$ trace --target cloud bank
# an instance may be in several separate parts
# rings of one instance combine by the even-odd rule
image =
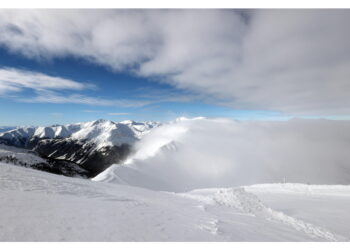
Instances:
[[[348,95],[350,88],[350,33],[348,27],[350,16],[350,10],[1,10],[0,15],[0,44],[13,52],[35,59],[75,56],[103,65],[115,71],[126,71],[140,76],[154,78],[182,89],[193,91],[204,96],[210,96],[210,102],[235,108],[267,110],[306,115],[345,115],[350,113],[350,99]]]
[[[114,165],[95,178],[95,180],[134,185],[158,190],[175,191],[185,191],[198,188],[219,187],[228,187],[261,183],[279,183],[285,181],[295,183],[326,184],[348,184],[350,180],[350,155],[348,151],[350,144],[350,121],[310,120],[295,119],[287,121],[237,121],[222,119],[201,119],[181,119],[151,130],[136,146],[136,153],[128,159],[124,165]]]

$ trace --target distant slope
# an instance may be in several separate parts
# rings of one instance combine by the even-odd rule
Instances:
[[[0,126],[0,133],[7,132],[5,131],[13,130],[19,127],[13,126]]]

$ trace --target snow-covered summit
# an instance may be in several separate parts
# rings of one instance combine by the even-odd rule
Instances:
[[[102,119],[93,121],[64,125],[58,125],[42,127],[23,127],[14,129],[0,133],[0,139],[10,141],[19,146],[22,144],[24,139],[33,138],[43,139],[66,138],[70,138],[76,140],[89,141],[95,143],[99,147],[119,145],[126,143],[127,144],[132,144],[139,139],[152,128],[159,126],[159,123],[155,122],[139,122],[129,121],[115,122]]]

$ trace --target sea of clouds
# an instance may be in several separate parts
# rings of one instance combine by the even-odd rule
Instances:
[[[184,191],[197,188],[218,187],[226,187],[264,183],[271,183],[292,182],[315,184],[348,184],[350,180],[350,156],[349,152],[350,140],[350,121],[314,120],[293,119],[288,121],[238,121],[226,119],[207,119],[203,118],[189,119],[182,118],[164,125],[151,131],[136,145],[134,154],[122,165],[113,165],[94,179],[151,188],[156,190],[177,191]]]

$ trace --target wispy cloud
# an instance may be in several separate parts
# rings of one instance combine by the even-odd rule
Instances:
[[[176,93],[168,91],[163,91],[150,88],[144,88],[136,93],[138,98],[132,99],[109,99],[101,97],[91,96],[79,93],[79,91],[88,90],[98,90],[97,86],[93,84],[74,81],[60,77],[56,77],[37,72],[12,68],[0,68],[0,95],[16,101],[30,103],[68,103],[98,106],[106,106],[127,107],[136,108],[156,103],[169,102],[187,102],[195,100],[195,96],[188,94]],[[29,88],[35,94],[28,94],[23,96],[19,93]],[[86,110],[83,112],[99,112],[95,110]],[[65,90],[65,94],[61,92]]]
[[[92,84],[79,82],[59,77],[51,76],[37,72],[12,68],[0,68],[0,94],[4,95],[10,92],[19,92],[25,89],[31,89],[36,91],[55,90],[75,90],[94,89],[97,87]]]
[[[107,115],[114,116],[120,116],[127,115],[130,113],[107,113]]]
[[[98,113],[102,111],[98,110],[83,110],[83,112],[90,113]]]
[[[132,107],[141,107],[152,103],[152,101],[133,100],[129,99],[107,99],[88,96],[80,94],[71,94],[65,95],[58,93],[45,90],[47,91],[38,91],[35,97],[27,98],[16,98],[16,101],[31,103],[65,103],[80,104],[96,106],[111,106]]]
[[[10,98],[15,101],[31,103],[68,103],[89,105],[98,106],[110,106],[133,107],[140,107],[154,103],[165,101],[159,99],[156,97],[152,97],[133,99],[108,99],[100,97],[90,96],[76,92],[86,90],[96,90],[97,86],[90,83],[79,82],[64,78],[47,75],[39,72],[10,68],[0,68],[0,93],[1,97]],[[28,89],[32,90],[34,94],[23,96],[19,94]],[[61,91],[71,91],[68,93],[61,93]],[[84,112],[92,112],[90,110]]]

